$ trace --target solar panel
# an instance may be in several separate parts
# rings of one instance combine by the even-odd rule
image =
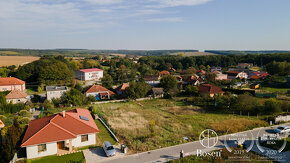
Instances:
[[[80,119],[84,120],[89,121],[89,119],[87,117],[81,116],[80,115]]]

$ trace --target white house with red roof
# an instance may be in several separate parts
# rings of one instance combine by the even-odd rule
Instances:
[[[89,69],[81,69],[75,72],[75,76],[77,79],[85,81],[90,80],[101,80],[99,79],[103,78],[103,70],[96,68],[93,68]]]
[[[14,77],[4,77],[0,78],[0,92],[2,91],[6,91],[19,90],[24,92],[26,90],[25,85],[25,81],[23,81]]]
[[[13,90],[8,94],[6,95],[6,99],[7,103],[11,103],[10,102],[14,104],[19,103],[26,103],[28,100],[27,95],[28,97],[27,93],[24,92],[19,90]]]
[[[115,95],[115,93],[111,91],[106,88],[99,85],[94,85],[90,87],[85,93],[86,97],[91,96],[97,97],[96,98],[97,100],[106,99],[110,99],[111,97],[111,96]]]
[[[69,153],[73,152],[73,147],[80,147],[92,145],[96,144],[96,134],[99,130],[95,122],[90,113],[87,109],[75,109],[68,111],[63,111],[63,112],[46,117],[30,121],[22,142],[21,147],[26,147],[27,159],[29,159],[51,155]]]

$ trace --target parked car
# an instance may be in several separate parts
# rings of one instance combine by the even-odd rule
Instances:
[[[105,141],[103,145],[103,148],[106,155],[108,157],[114,156],[116,153],[116,151],[112,144],[108,141]]]
[[[288,126],[280,126],[275,129],[274,130],[275,133],[281,134],[290,132],[290,127]]]

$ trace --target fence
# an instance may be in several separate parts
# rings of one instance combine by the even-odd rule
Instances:
[[[100,121],[106,128],[117,142],[119,142],[118,138],[116,136],[106,124],[102,119],[98,117],[98,121],[99,119]]]
[[[279,116],[275,118],[275,123],[283,122],[287,122],[290,121],[290,115],[285,115],[287,116]]]

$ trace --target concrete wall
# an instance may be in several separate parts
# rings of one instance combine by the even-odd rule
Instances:
[[[16,90],[25,91],[26,89],[25,88],[25,84],[21,85],[12,85],[0,86],[0,92],[3,91],[9,91]]]
[[[64,95],[62,94],[68,90],[63,90],[59,91],[47,91],[47,100],[52,100],[53,98],[57,98],[55,99],[62,97],[60,96]]]
[[[88,134],[88,141],[82,142],[81,141],[81,135],[78,135],[77,138],[73,139],[72,142],[72,146],[75,147],[81,147],[85,146],[94,145],[96,144],[96,133],[91,133],[93,134]]]
[[[75,77],[80,80],[86,80],[84,81],[91,80],[101,80],[99,79],[103,78],[103,71],[99,71],[87,72],[86,73],[81,71],[76,71],[75,73]]]
[[[8,99],[6,100],[8,104],[9,103],[12,102],[14,104],[21,103],[25,103],[29,100],[25,98],[20,98],[18,99]]]
[[[57,143],[55,142],[51,143],[47,143],[46,146],[46,151],[40,152],[38,152],[38,147],[37,145],[33,146],[30,146],[26,147],[27,157],[27,159],[30,159],[40,157],[46,156],[53,155],[57,154]]]

